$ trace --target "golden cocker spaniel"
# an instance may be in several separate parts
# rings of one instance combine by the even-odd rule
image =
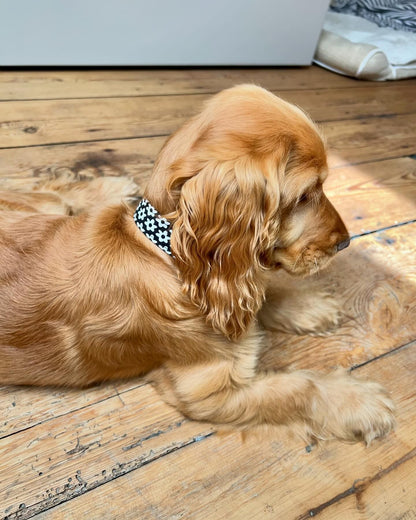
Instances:
[[[317,128],[301,110],[257,86],[243,85],[223,91],[209,101],[202,112],[173,134],[160,152],[142,202],[134,215],[126,203],[112,204],[129,185],[126,179],[107,178],[67,187],[50,182],[34,193],[0,193],[0,384],[85,386],[105,380],[149,373],[164,399],[190,418],[243,429],[259,425],[292,425],[310,437],[370,441],[389,432],[394,426],[393,404],[381,386],[338,372],[326,375],[308,371],[261,373],[256,366],[262,343],[261,327],[276,328],[284,321],[283,328],[304,332],[322,329],[327,309],[314,311],[316,316],[303,322],[295,312],[270,306],[266,296],[267,285],[274,282],[269,273],[281,268],[295,275],[308,275],[325,266],[337,251],[349,245],[349,236],[339,215],[323,193],[322,185],[327,175],[325,147]]]

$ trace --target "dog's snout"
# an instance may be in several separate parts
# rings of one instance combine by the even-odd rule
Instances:
[[[350,238],[348,238],[336,244],[337,251],[340,251],[348,247],[350,243]]]

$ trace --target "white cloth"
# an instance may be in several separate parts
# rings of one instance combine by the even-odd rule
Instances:
[[[384,52],[391,65],[406,65],[414,62],[416,67],[416,33],[398,31],[393,29],[380,27],[375,24],[360,17],[332,12],[328,12],[325,18],[324,25],[324,29],[335,33],[355,43],[366,43],[377,47]]]
[[[325,17],[322,35],[317,50],[315,58],[316,63],[336,71],[365,79],[383,80],[388,79],[397,79],[416,75],[416,33],[395,30],[381,27],[360,17],[332,12],[328,12]],[[377,78],[377,68],[381,69]],[[352,55],[356,61],[352,64]]]

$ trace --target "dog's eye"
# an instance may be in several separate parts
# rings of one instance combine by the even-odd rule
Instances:
[[[298,200],[299,203],[306,202],[307,202],[309,197],[308,197],[309,195],[306,191],[305,193],[301,195],[301,196]]]

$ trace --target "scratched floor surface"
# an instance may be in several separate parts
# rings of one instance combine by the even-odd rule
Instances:
[[[255,82],[304,107],[324,129],[330,151],[331,174],[327,184],[328,195],[342,215],[354,237],[350,247],[336,258],[328,270],[307,283],[328,286],[343,301],[346,319],[340,329],[331,336],[320,338],[270,334],[260,363],[267,367],[295,367],[330,370],[337,366],[351,367],[356,374],[383,382],[391,391],[398,407],[398,428],[394,434],[369,446],[327,443],[317,447],[278,435],[241,437],[235,433],[224,435],[207,425],[189,422],[159,400],[153,389],[139,379],[102,385],[83,391],[73,390],[0,387],[0,518],[49,520],[176,519],[294,520],[314,517],[331,520],[380,519],[416,519],[416,262],[416,80],[386,83],[356,81],[314,67],[297,69],[28,71],[0,73],[0,188],[31,186],[41,178],[70,171],[76,176],[129,175],[143,187],[165,137],[196,111],[210,94],[240,82]]]

